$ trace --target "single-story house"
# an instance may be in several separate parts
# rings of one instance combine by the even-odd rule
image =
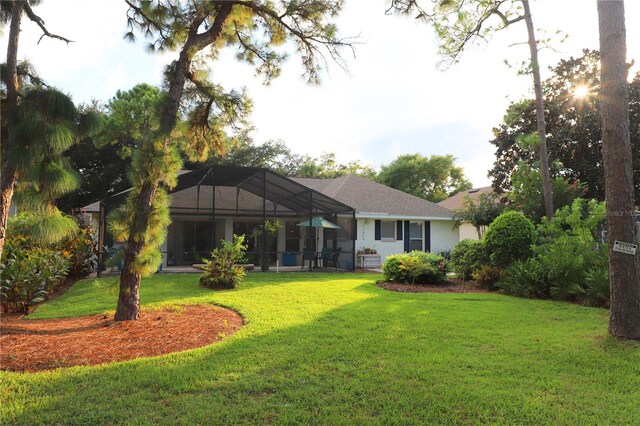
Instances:
[[[172,222],[168,230],[168,236],[163,248],[163,266],[188,265],[199,262],[202,257],[207,257],[221,239],[231,240],[234,234],[249,235],[266,221],[276,219],[283,225],[272,238],[258,241],[258,238],[248,238],[248,254],[256,259],[263,253],[274,265],[277,261],[282,266],[300,266],[316,253],[318,257],[323,249],[336,253],[336,266],[349,269],[362,264],[364,258],[358,254],[365,249],[375,250],[379,256],[366,266],[378,266],[388,255],[416,250],[438,252],[451,250],[458,241],[458,232],[454,227],[453,212],[446,208],[356,175],[349,175],[331,179],[289,178],[266,169],[229,166],[214,166],[180,173],[176,187],[170,191],[171,203],[170,211]],[[109,211],[122,203],[128,191],[124,192],[83,208],[100,231],[101,246],[112,244],[105,232],[105,218]],[[316,227],[318,218],[323,218],[328,227]]]
[[[461,210],[464,206],[464,202],[468,197],[474,205],[482,194],[491,194],[495,193],[492,186],[475,188],[462,191],[438,203],[438,205],[454,212]],[[465,239],[477,240],[479,239],[478,232],[474,226],[468,223],[463,222],[458,229],[459,233],[459,240],[461,241]]]

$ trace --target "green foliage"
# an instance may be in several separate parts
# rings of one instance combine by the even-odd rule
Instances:
[[[463,201],[463,207],[459,210],[455,211],[456,226],[460,226],[464,222],[471,224],[476,228],[478,234],[478,238],[482,238],[485,230],[504,210],[504,206],[499,200],[499,196],[494,193],[484,193],[479,195],[475,201],[469,196],[465,197]]]
[[[245,276],[246,272],[243,267],[235,265],[242,261],[247,246],[244,241],[244,235],[233,235],[233,242],[221,240],[221,247],[214,249],[211,255],[211,260],[204,260],[204,274],[200,277],[199,284],[205,287],[220,289],[229,289],[234,288],[242,281]]]
[[[54,203],[57,198],[76,189],[79,183],[77,175],[63,154],[83,137],[97,132],[101,126],[100,118],[92,111],[78,112],[70,97],[57,90],[47,87],[33,86],[26,89],[19,104],[9,112],[7,125],[11,127],[9,146],[7,157],[17,168],[20,174],[20,180],[16,188],[16,203],[22,211],[44,212],[52,214],[56,211]]]
[[[492,264],[498,266],[505,267],[517,260],[524,260],[530,256],[532,251],[532,247],[536,240],[536,231],[531,221],[522,214],[514,211],[510,211],[502,214],[490,225],[485,236],[485,242]]]
[[[262,261],[266,261],[269,257],[269,253],[266,253],[272,245],[277,233],[278,229],[282,228],[283,224],[277,219],[267,220],[262,224],[254,228],[249,237],[255,240],[255,248],[260,255]]]
[[[66,239],[71,238],[79,232],[79,228],[77,223],[73,218],[63,215],[58,209],[51,211],[38,214],[29,212],[22,212],[8,220],[7,236],[10,237],[19,235],[28,238],[35,245],[46,247],[50,247]]]
[[[554,216],[551,220],[544,218],[538,228],[538,233],[539,239],[542,244],[550,242],[564,235],[575,237],[584,245],[589,247],[593,246],[599,238],[599,233],[603,230],[606,216],[605,204],[594,200],[576,199],[570,205],[557,210]]]
[[[534,257],[527,260],[514,262],[506,271],[505,275],[496,285],[507,294],[523,297],[540,298],[551,298],[579,303],[588,306],[608,306],[609,300],[609,279],[607,263],[607,250],[605,246],[594,249],[583,246],[577,238],[565,236],[543,246],[544,251]]]
[[[376,178],[376,171],[368,165],[356,161],[352,161],[345,164],[341,164],[336,161],[334,153],[325,153],[315,159],[308,156],[302,156],[293,175],[300,177],[321,178],[334,178],[350,174],[357,175],[372,179]]]
[[[146,229],[133,230],[136,216],[144,213],[139,211],[137,201],[141,192],[161,180],[168,189],[176,185],[178,171],[182,164],[181,157],[175,144],[167,144],[164,139],[155,139],[159,126],[158,112],[161,104],[164,100],[163,94],[152,86],[140,85],[125,93],[119,92],[109,103],[108,108],[112,113],[109,117],[105,126],[106,132],[102,136],[105,141],[116,140],[121,149],[121,156],[131,156],[131,167],[129,178],[133,187],[123,205],[109,213],[107,220],[109,230],[117,242],[128,242],[131,236],[134,241],[143,241],[144,245],[131,266],[142,276],[147,276],[156,272],[162,260],[161,254],[159,249],[166,237],[167,227],[170,223],[169,206],[169,197],[165,188],[161,187],[156,190],[147,219]]]
[[[426,252],[414,251],[413,252],[388,256],[382,266],[385,280],[392,282],[418,284],[438,284],[446,281],[446,267],[444,259],[442,256]]]
[[[465,280],[471,279],[476,271],[480,269],[482,265],[487,263],[488,259],[487,260],[486,250],[483,241],[465,239],[459,242],[454,248],[451,253],[451,259],[449,265],[450,269],[456,273],[461,278]]]
[[[510,205],[510,209],[520,211],[526,215],[529,219],[535,223],[540,223],[545,216],[544,197],[542,190],[542,178],[537,161],[533,167],[523,162],[520,162],[517,169],[511,174],[511,183],[512,189],[507,195]],[[569,182],[560,177],[556,177],[552,180],[553,202],[556,210],[571,204],[576,199],[583,195],[585,188],[584,184],[576,182]]]
[[[165,0],[155,2],[131,1],[127,17],[130,31],[124,37],[129,40],[135,40],[134,30],[138,30],[149,41],[146,46],[149,52],[178,50],[189,37],[189,30],[194,24],[207,22],[210,28],[220,13],[228,14],[222,21],[221,36],[200,48],[204,59],[217,59],[225,46],[236,50],[236,59],[255,67],[256,74],[262,76],[266,83],[279,76],[282,63],[287,58],[286,49],[293,45],[301,56],[305,76],[310,83],[318,83],[320,70],[324,64],[323,50],[344,67],[344,62],[341,53],[342,48],[349,45],[351,41],[339,37],[336,25],[331,21],[341,12],[343,1],[325,0],[280,3],[274,2],[244,2],[225,10],[218,5],[205,2],[194,2],[176,3]]]
[[[76,218],[62,215],[58,210],[50,214],[21,213],[10,218],[8,222],[7,235],[8,240],[19,242],[18,246],[13,245],[14,249],[28,250],[35,249],[49,249],[57,252],[70,261],[69,270],[70,277],[77,278],[86,276],[97,267],[97,258],[96,237],[93,229],[89,226],[80,226]]]
[[[500,281],[503,277],[505,272],[503,268],[491,265],[484,264],[480,267],[473,275],[474,280],[479,287],[489,290],[496,290],[496,283]]]
[[[151,275],[157,271],[162,259],[160,248],[166,238],[167,228],[170,223],[169,202],[169,197],[165,189],[159,188],[152,204],[147,227],[143,232],[137,234],[134,238],[146,242],[133,264],[134,270],[143,276]],[[130,225],[136,212],[136,195],[132,190],[124,205],[108,214],[108,228],[116,241],[125,242],[129,240],[130,234]]]
[[[15,310],[28,313],[29,307],[44,300],[48,294],[68,276],[74,278],[82,277],[93,271],[97,259],[93,231],[89,228],[79,226],[73,218],[64,216],[56,211],[51,215],[39,215],[31,213],[21,213],[9,219],[6,238],[0,266],[0,282],[2,286],[2,301],[4,310]]]
[[[377,179],[381,183],[394,188],[433,202],[439,202],[460,191],[471,188],[471,184],[464,176],[462,168],[454,165],[455,158],[450,155],[425,157],[419,154],[406,154],[398,157],[388,165],[383,165]]]
[[[31,306],[44,300],[49,292],[55,289],[57,285],[61,284],[68,273],[71,261],[60,252],[47,248],[31,248],[26,244],[26,240],[19,236],[12,238],[8,238],[5,242],[2,261],[0,263],[0,281],[2,297],[2,306],[4,311],[17,311],[27,314]]]
[[[543,83],[549,156],[553,159],[551,171],[554,176],[561,176],[569,182],[580,182],[586,185],[586,196],[604,201],[604,177],[602,157],[602,136],[599,92],[600,82],[600,57],[599,52],[585,49],[581,56],[561,60],[551,71],[551,76]],[[493,187],[507,191],[511,190],[511,174],[519,168],[518,164],[523,161],[533,168],[538,157],[534,151],[521,147],[519,141],[523,136],[536,132],[536,118],[535,107],[532,100],[523,99],[510,105],[507,110],[504,121],[494,131],[494,139],[490,141],[496,147],[496,159],[489,173],[493,182]],[[640,72],[630,79],[629,88],[629,112],[632,155],[635,170],[640,169],[640,132],[634,131],[640,124]],[[574,94],[576,87],[587,87],[590,93],[584,98],[577,98]],[[635,177],[635,200],[640,199],[640,184]]]
[[[535,258],[531,258],[524,261],[519,260],[514,262],[508,267],[500,281],[494,284],[505,293],[513,296],[535,298],[545,298],[549,296],[549,285],[545,271],[542,262]]]
[[[571,205],[557,211],[555,216],[549,221],[545,219],[538,227],[538,245],[533,249],[534,256],[525,262],[516,262],[507,269],[505,276],[498,285],[507,294],[526,297],[547,298],[576,302],[589,306],[609,306],[608,257],[607,247],[597,243],[597,235],[602,228],[605,216],[604,205],[594,200],[576,199]]]

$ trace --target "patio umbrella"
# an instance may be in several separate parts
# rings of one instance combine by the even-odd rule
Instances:
[[[321,217],[313,217],[311,220],[307,220],[297,224],[296,226],[303,227],[313,227],[318,228],[316,235],[316,246],[315,251],[317,251],[318,242],[318,238],[319,228],[336,229],[341,229],[340,226]]]
[[[329,228],[330,229],[340,229],[340,226],[321,217],[315,217],[311,219],[311,222],[307,220],[297,224],[296,226],[303,227]]]

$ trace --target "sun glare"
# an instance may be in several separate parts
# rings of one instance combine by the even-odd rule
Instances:
[[[575,98],[579,99],[583,99],[587,97],[590,93],[590,88],[586,86],[577,86],[574,90],[573,94]]]

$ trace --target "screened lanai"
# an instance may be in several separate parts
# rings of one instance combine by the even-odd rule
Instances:
[[[297,267],[311,270],[313,266],[329,266],[329,257],[331,267],[352,268],[355,263],[355,212],[353,208],[297,182],[266,169],[229,166],[214,166],[184,172],[179,176],[177,186],[170,191],[171,201],[171,222],[166,242],[163,247],[163,266],[168,267],[201,263],[222,240],[231,240],[234,235],[244,235],[248,246],[246,257],[248,263],[260,265],[264,271],[270,266]],[[100,203],[101,230],[104,230],[104,219],[110,210],[120,205],[126,196],[126,192],[114,196]],[[319,217],[337,225],[337,228],[308,227],[312,220]],[[268,221],[278,220],[281,226],[275,233],[269,234],[260,231]]]

